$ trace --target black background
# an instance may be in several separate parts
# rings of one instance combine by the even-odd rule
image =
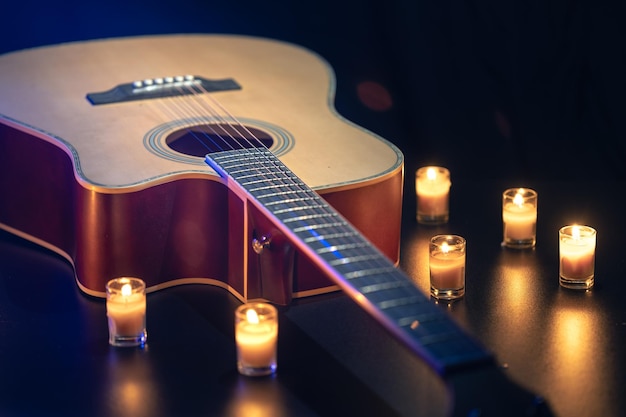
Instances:
[[[158,1],[92,1],[36,2],[25,0],[4,5],[0,30],[0,52],[77,40],[159,33],[237,33],[281,39],[308,47],[326,59],[337,72],[338,85],[336,108],[346,117],[399,145],[413,164],[433,163],[454,167],[456,175],[465,178],[545,179],[624,178],[626,173],[623,162],[626,155],[625,94],[626,52],[623,48],[625,7],[622,2],[535,0],[528,1],[466,0],[427,1],[419,0],[319,0],[314,2],[181,0],[174,2]],[[381,87],[359,95],[359,89],[372,82]]]

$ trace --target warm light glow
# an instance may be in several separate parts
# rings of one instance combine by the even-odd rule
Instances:
[[[572,238],[575,240],[580,240],[580,230],[579,226],[573,226],[572,229]]]
[[[437,173],[436,169],[431,167],[427,169],[427,178],[432,181],[436,179],[437,175]]]
[[[522,265],[515,266],[509,265],[504,265],[502,271],[505,278],[501,287],[502,298],[506,301],[508,309],[507,313],[513,318],[522,326],[525,317],[528,318],[529,313],[528,309],[529,303],[528,298],[532,293],[531,283],[529,282],[528,277],[532,273],[529,267]]]
[[[122,399],[126,407],[133,408],[138,407],[141,400],[141,389],[138,384],[133,381],[128,381],[121,386]]]
[[[115,389],[114,393],[115,397],[120,403],[120,410],[119,417],[127,417],[144,415],[148,415],[146,409],[150,409],[150,406],[146,407],[143,400],[144,397],[145,399],[146,389],[139,381],[130,377],[127,379],[118,380],[118,384],[114,385]]]
[[[132,292],[132,288],[130,284],[124,284],[121,289],[121,292],[122,296],[126,297],[130,296]]]
[[[546,358],[550,359],[548,364],[550,371],[542,376],[544,386],[559,385],[559,395],[576,400],[563,402],[554,410],[556,415],[592,415],[592,413],[581,411],[580,406],[594,399],[603,398],[607,394],[606,385],[616,377],[606,375],[620,370],[606,360],[612,355],[607,352],[615,348],[609,341],[614,339],[610,336],[614,329],[614,325],[603,310],[602,306],[593,302],[594,293],[585,293],[584,297],[574,297],[568,293],[561,292],[555,301],[557,307],[552,309],[552,314],[545,321]]]
[[[248,322],[254,324],[258,324],[259,322],[259,320],[258,315],[256,311],[252,309],[250,309],[246,311],[246,318]]]
[[[599,368],[598,345],[596,334],[599,330],[596,315],[589,311],[570,307],[559,309],[552,319],[547,336],[553,350],[552,356],[558,358],[557,362],[553,364],[553,375],[563,381],[570,381],[566,389],[576,396],[581,387],[576,381],[580,381],[583,375],[592,375],[597,374]]]
[[[514,198],[513,203],[516,205],[521,207],[522,206],[524,202],[523,193],[523,189],[519,189],[517,193]]]
[[[569,351],[575,351],[579,352],[584,348],[585,332],[590,333],[589,324],[585,320],[589,321],[585,316],[577,315],[575,311],[565,310],[559,313],[558,331],[557,336],[563,348],[565,348]]]
[[[260,402],[256,402],[252,400],[248,400],[236,405],[237,415],[251,417],[262,417],[268,415],[268,411],[271,411],[272,407]]]
[[[443,242],[442,246],[441,244],[441,249],[444,254],[446,254],[448,253],[450,249],[448,244],[447,242]]]

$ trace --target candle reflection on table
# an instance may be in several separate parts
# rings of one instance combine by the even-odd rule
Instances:
[[[114,410],[117,417],[137,417],[158,415],[158,411],[163,405],[157,400],[163,396],[158,391],[159,387],[154,383],[155,379],[152,373],[148,348],[141,350],[126,350],[110,349],[108,355],[108,372],[106,385],[108,389],[104,396],[104,400],[108,402],[107,406]]]
[[[251,379],[239,375],[232,388],[232,395],[226,407],[220,414],[224,417],[274,416],[278,417],[289,416],[288,400],[285,398],[279,382],[276,378]]]
[[[423,293],[428,294],[430,291],[429,258],[430,233],[446,229],[440,228],[429,229],[429,233],[412,234],[410,240],[403,242],[402,251],[402,257],[401,262],[404,270],[406,271],[413,282]]]
[[[608,340],[612,331],[606,327],[606,321],[602,311],[593,308],[592,295],[588,293],[581,293],[579,297],[563,293],[568,290],[562,290],[555,300],[556,307],[552,316],[548,318],[546,337],[548,354],[545,356],[552,361],[546,364],[551,370],[543,375],[546,386],[559,386],[561,391],[556,394],[569,400],[556,402],[556,415],[592,415],[591,411],[586,409],[593,399],[602,398],[605,392],[603,382],[606,378],[605,374],[616,371],[605,359],[607,355],[603,352],[603,348],[611,346]]]
[[[488,330],[486,340],[489,346],[495,350],[500,360],[507,363],[513,372],[524,371],[527,367],[528,361],[532,361],[537,354],[527,347],[527,338],[538,327],[543,327],[543,318],[538,314],[539,304],[547,301],[541,297],[538,286],[533,284],[540,278],[537,258],[535,252],[523,252],[503,250],[499,254],[493,269],[488,273],[490,277],[490,285],[486,287],[486,292],[487,299],[497,299],[501,302],[491,304],[484,313],[487,317],[488,322],[492,324]]]

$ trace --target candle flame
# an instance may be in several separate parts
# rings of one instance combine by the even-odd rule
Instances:
[[[573,226],[572,229],[572,236],[574,240],[580,240],[580,228],[577,226]]]
[[[447,242],[443,242],[442,246],[441,244],[441,249],[444,254],[446,254],[448,253],[450,249],[448,244]]]
[[[126,297],[131,295],[132,291],[132,288],[130,284],[124,284],[121,289],[121,294]]]
[[[427,179],[430,180],[435,180],[437,176],[437,172],[436,169],[431,167],[432,168],[428,168],[426,173],[427,175]]]
[[[523,193],[523,189],[519,189],[517,193],[514,198],[513,203],[516,205],[521,207],[522,206],[524,202]]]
[[[246,311],[246,318],[248,322],[253,324],[257,324],[259,323],[259,319],[258,315],[256,311],[252,309],[250,309]]]

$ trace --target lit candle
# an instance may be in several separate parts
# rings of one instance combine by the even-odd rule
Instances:
[[[436,298],[450,300],[462,297],[465,292],[466,242],[464,238],[454,235],[437,235],[432,238],[429,247],[430,253],[429,260],[431,291],[431,295]]]
[[[237,351],[238,369],[241,374],[251,376],[269,375],[275,372],[277,367],[276,355],[278,331],[278,318],[276,308],[269,304],[263,303],[247,303],[237,308],[235,315],[235,334]]]
[[[534,247],[536,242],[537,201],[537,194],[534,190],[526,188],[514,188],[504,191],[503,196],[502,216],[504,231],[504,239],[503,244],[507,247],[520,249]]]
[[[422,224],[429,224],[433,225],[446,223],[449,218],[449,192],[451,184],[449,170],[443,167],[429,166],[420,168],[416,172],[417,217],[417,221]]]
[[[106,304],[109,332],[109,343],[114,346],[135,346],[144,345],[147,337],[145,320],[146,304],[145,284],[140,278],[124,277],[111,279],[106,285]]]
[[[594,285],[595,267],[596,230],[588,226],[571,225],[563,227],[559,230],[560,274],[560,284],[566,288],[581,289],[589,289]]]

